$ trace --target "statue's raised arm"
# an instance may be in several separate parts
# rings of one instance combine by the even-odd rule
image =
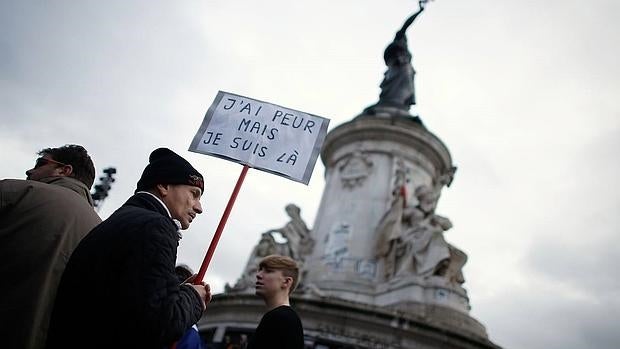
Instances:
[[[427,1],[429,0],[419,0],[419,10],[408,18],[403,25],[401,29],[397,32],[395,40],[406,35],[406,31],[408,28],[414,21],[419,14],[424,11],[424,7]]]

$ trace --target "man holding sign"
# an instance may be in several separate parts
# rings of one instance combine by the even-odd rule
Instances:
[[[71,256],[61,281],[53,313],[48,340],[48,348],[162,348],[170,346],[198,321],[211,298],[210,287],[202,282],[197,285],[179,284],[175,271],[178,241],[181,236],[178,229],[187,229],[195,217],[202,212],[200,199],[204,189],[203,177],[190,163],[169,149],[159,148],[152,152],[147,165],[137,185],[136,193],[119,209],[86,236]]]

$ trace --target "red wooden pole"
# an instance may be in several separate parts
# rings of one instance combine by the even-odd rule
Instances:
[[[200,284],[203,280],[205,274],[213,255],[220,237],[237,196],[241,186],[247,173],[250,166],[244,165],[224,212],[206,254],[202,264],[196,277],[194,280],[194,284]]]

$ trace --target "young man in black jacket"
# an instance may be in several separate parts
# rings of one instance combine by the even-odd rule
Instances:
[[[61,280],[52,316],[47,344],[48,348],[163,348],[171,345],[199,320],[211,297],[209,285],[179,284],[175,271],[178,242],[180,238],[179,229],[187,229],[194,218],[203,211],[199,201],[204,189],[202,175],[183,158],[165,147],[152,152],[147,165],[139,181],[134,195],[120,208],[85,237],[71,256]]]
[[[270,255],[261,260],[256,277],[256,295],[262,297],[268,309],[262,318],[248,345],[248,349],[304,349],[304,337],[302,323],[296,312],[290,307],[289,296],[297,286],[299,275],[299,270],[296,262],[289,257],[277,255]]]

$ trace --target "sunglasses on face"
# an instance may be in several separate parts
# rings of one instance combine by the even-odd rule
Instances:
[[[67,164],[57,161],[51,159],[43,158],[38,158],[36,161],[35,165],[35,169],[46,165],[51,163],[56,164],[63,166],[67,166]]]

